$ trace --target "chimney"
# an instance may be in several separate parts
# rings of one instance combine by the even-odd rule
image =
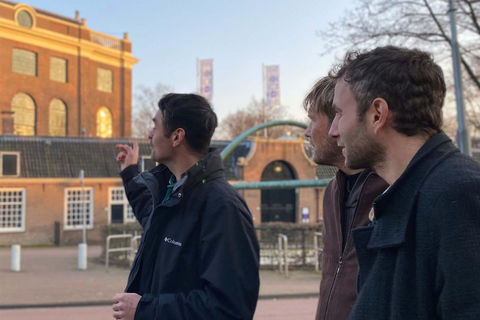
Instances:
[[[80,21],[80,13],[77,9],[75,12],[75,20]]]
[[[13,135],[14,133],[14,120],[13,116],[14,112],[12,111],[3,111],[1,112],[2,118],[2,134],[5,135]]]

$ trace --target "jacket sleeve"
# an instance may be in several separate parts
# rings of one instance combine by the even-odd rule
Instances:
[[[437,256],[436,290],[438,294],[437,305],[437,313],[441,319],[458,319],[467,320],[480,319],[480,216],[480,183],[479,179],[463,182],[461,185],[449,188],[440,198],[434,206],[437,223],[432,233],[436,234]]]
[[[188,295],[168,293],[157,295],[147,294],[143,295],[137,308],[135,319],[140,320],[153,319],[160,320],[203,319],[207,320],[238,319],[252,319],[253,317],[258,297],[259,285],[259,247],[250,215],[245,208],[239,209],[236,204],[232,202],[209,210],[203,217],[200,235],[200,251],[199,256],[200,282],[204,287],[189,292]]]
[[[147,219],[148,215],[151,211],[151,208],[153,204],[153,198],[146,185],[137,183],[134,178],[139,175],[139,170],[138,165],[131,165],[124,169],[120,174],[122,178],[124,185],[125,189],[125,193],[135,216],[139,223],[144,227]]]

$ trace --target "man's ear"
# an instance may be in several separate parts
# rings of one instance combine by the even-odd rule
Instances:
[[[173,145],[173,147],[176,147],[180,145],[185,138],[185,130],[182,128],[178,128],[172,133],[171,138]]]
[[[381,129],[386,127],[393,119],[393,112],[389,108],[388,103],[382,98],[376,98],[372,103],[370,108],[371,114],[371,123],[373,127],[375,134]]]

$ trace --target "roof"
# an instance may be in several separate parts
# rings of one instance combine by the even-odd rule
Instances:
[[[40,9],[36,7],[31,7],[34,8],[37,13],[45,15],[56,18],[62,20],[72,23],[80,25],[82,23],[72,18],[57,14],[46,10]],[[0,2],[14,6],[21,3],[18,2],[11,1],[5,0],[0,0]]]
[[[0,139],[0,151],[20,151],[20,178],[73,178],[78,177],[80,170],[84,169],[85,177],[119,177],[119,169],[116,157],[118,150],[114,147],[118,144],[129,144],[131,139],[110,139],[67,137],[42,137],[38,136],[32,137],[7,136],[2,135]],[[224,161],[225,173],[227,180],[242,180],[240,169],[236,166],[237,158],[247,156],[251,146],[251,141],[243,141]],[[150,156],[151,152],[149,140],[139,140],[140,156]],[[211,146],[222,150],[228,145],[229,141],[214,141]]]

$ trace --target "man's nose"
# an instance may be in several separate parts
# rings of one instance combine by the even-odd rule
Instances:
[[[338,127],[338,122],[337,117],[336,115],[332,123],[328,133],[329,136],[336,139],[339,138]]]

